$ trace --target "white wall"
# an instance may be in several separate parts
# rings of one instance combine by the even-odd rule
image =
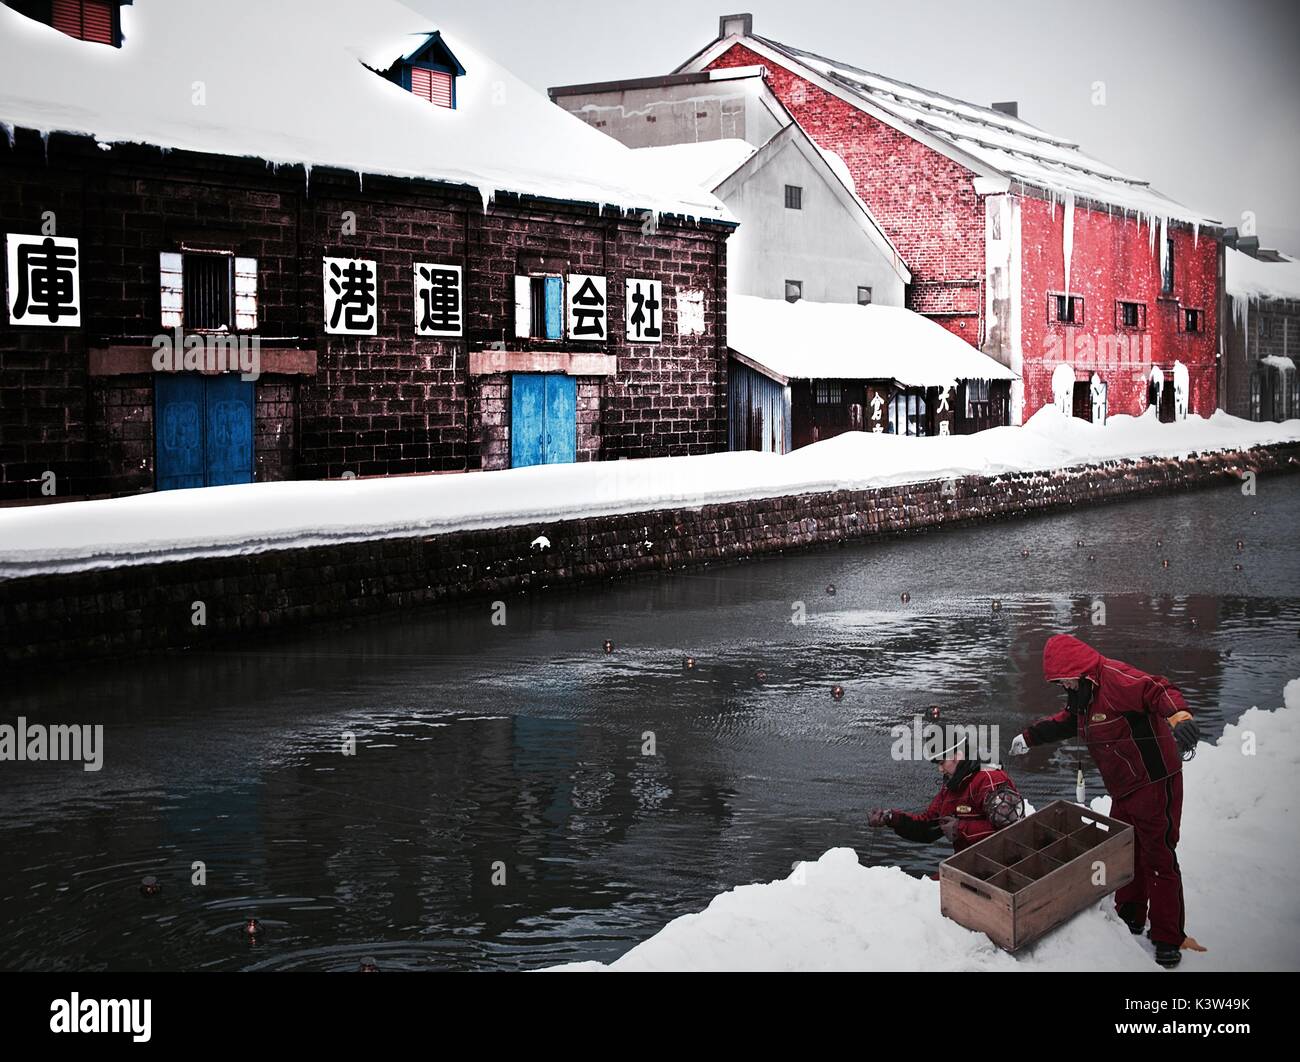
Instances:
[[[786,279],[802,280],[804,299],[820,302],[856,303],[858,285],[872,287],[874,304],[903,306],[904,284],[886,257],[863,229],[852,209],[834,192],[832,174],[807,159],[792,138],[766,151],[762,166],[752,173],[744,168],[715,192],[740,220],[740,228],[727,240],[728,288],[732,293],[783,299]],[[789,183],[803,187],[803,207],[799,211],[785,208],[785,186]]]

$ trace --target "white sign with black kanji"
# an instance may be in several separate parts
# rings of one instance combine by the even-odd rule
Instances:
[[[658,343],[662,341],[663,333],[662,303],[663,289],[661,281],[647,279],[629,278],[626,282],[625,314],[626,318],[626,338],[633,342]]]
[[[16,326],[80,327],[79,240],[67,237],[8,234],[6,241],[7,261],[7,285],[6,304],[9,323]]]
[[[602,276],[571,274],[568,277],[567,294],[568,335],[571,340],[602,341],[608,339],[608,311],[606,278]]]
[[[463,336],[463,305],[462,268],[457,265],[417,262],[413,266],[416,334],[422,336],[459,337]]]
[[[378,320],[377,300],[378,292],[377,266],[375,261],[369,260],[323,257],[324,290],[324,318],[325,330],[328,334],[351,335],[376,335]]]

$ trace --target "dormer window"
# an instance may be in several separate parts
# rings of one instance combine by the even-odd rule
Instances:
[[[436,106],[452,109],[456,107],[457,78],[466,74],[464,69],[436,31],[425,36],[409,51],[395,62],[384,74],[414,95]]]
[[[69,36],[84,41],[118,47],[122,42],[120,7],[131,0],[9,0],[8,6],[31,18],[40,21]]]

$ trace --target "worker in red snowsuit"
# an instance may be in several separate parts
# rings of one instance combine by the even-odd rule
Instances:
[[[940,765],[942,780],[940,790],[923,813],[913,814],[897,809],[876,809],[868,814],[868,825],[872,827],[891,826],[898,835],[907,840],[929,844],[943,835],[959,851],[986,838],[1011,820],[1002,820],[996,825],[990,819],[990,797],[1006,789],[1013,798],[1016,809],[1023,807],[1014,783],[1004,771],[996,768],[982,769],[978,759],[966,759],[963,741],[934,758]]]
[[[1182,800],[1182,754],[1194,752],[1199,733],[1181,693],[1163,677],[1149,675],[1125,663],[1105,657],[1082,641],[1066,634],[1049,637],[1043,652],[1043,678],[1066,689],[1067,705],[1063,711],[1029,725],[1012,743],[1011,754],[1018,755],[1035,746],[1077,735],[1086,744],[1112,799],[1111,816],[1131,825],[1135,834],[1135,878],[1116,893],[1117,911],[1135,934],[1143,932],[1149,911],[1157,962],[1169,968],[1178,964],[1185,939],[1183,890],[1176,851],[1179,834]]]

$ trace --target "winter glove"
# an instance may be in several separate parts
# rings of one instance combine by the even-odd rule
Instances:
[[[1195,720],[1189,712],[1181,711],[1169,717],[1169,722],[1172,728],[1180,755],[1185,759],[1189,759],[1195,752],[1199,737],[1199,729]]]
[[[884,809],[877,809],[869,812],[867,822],[870,827],[877,828],[890,825],[892,817],[892,811]]]
[[[954,817],[944,817],[939,820],[938,825],[944,837],[950,842],[954,843],[959,835],[959,821]]]
[[[1012,741],[1009,751],[1010,755],[1017,756],[1027,754],[1029,747],[1023,735],[1019,734]]]

